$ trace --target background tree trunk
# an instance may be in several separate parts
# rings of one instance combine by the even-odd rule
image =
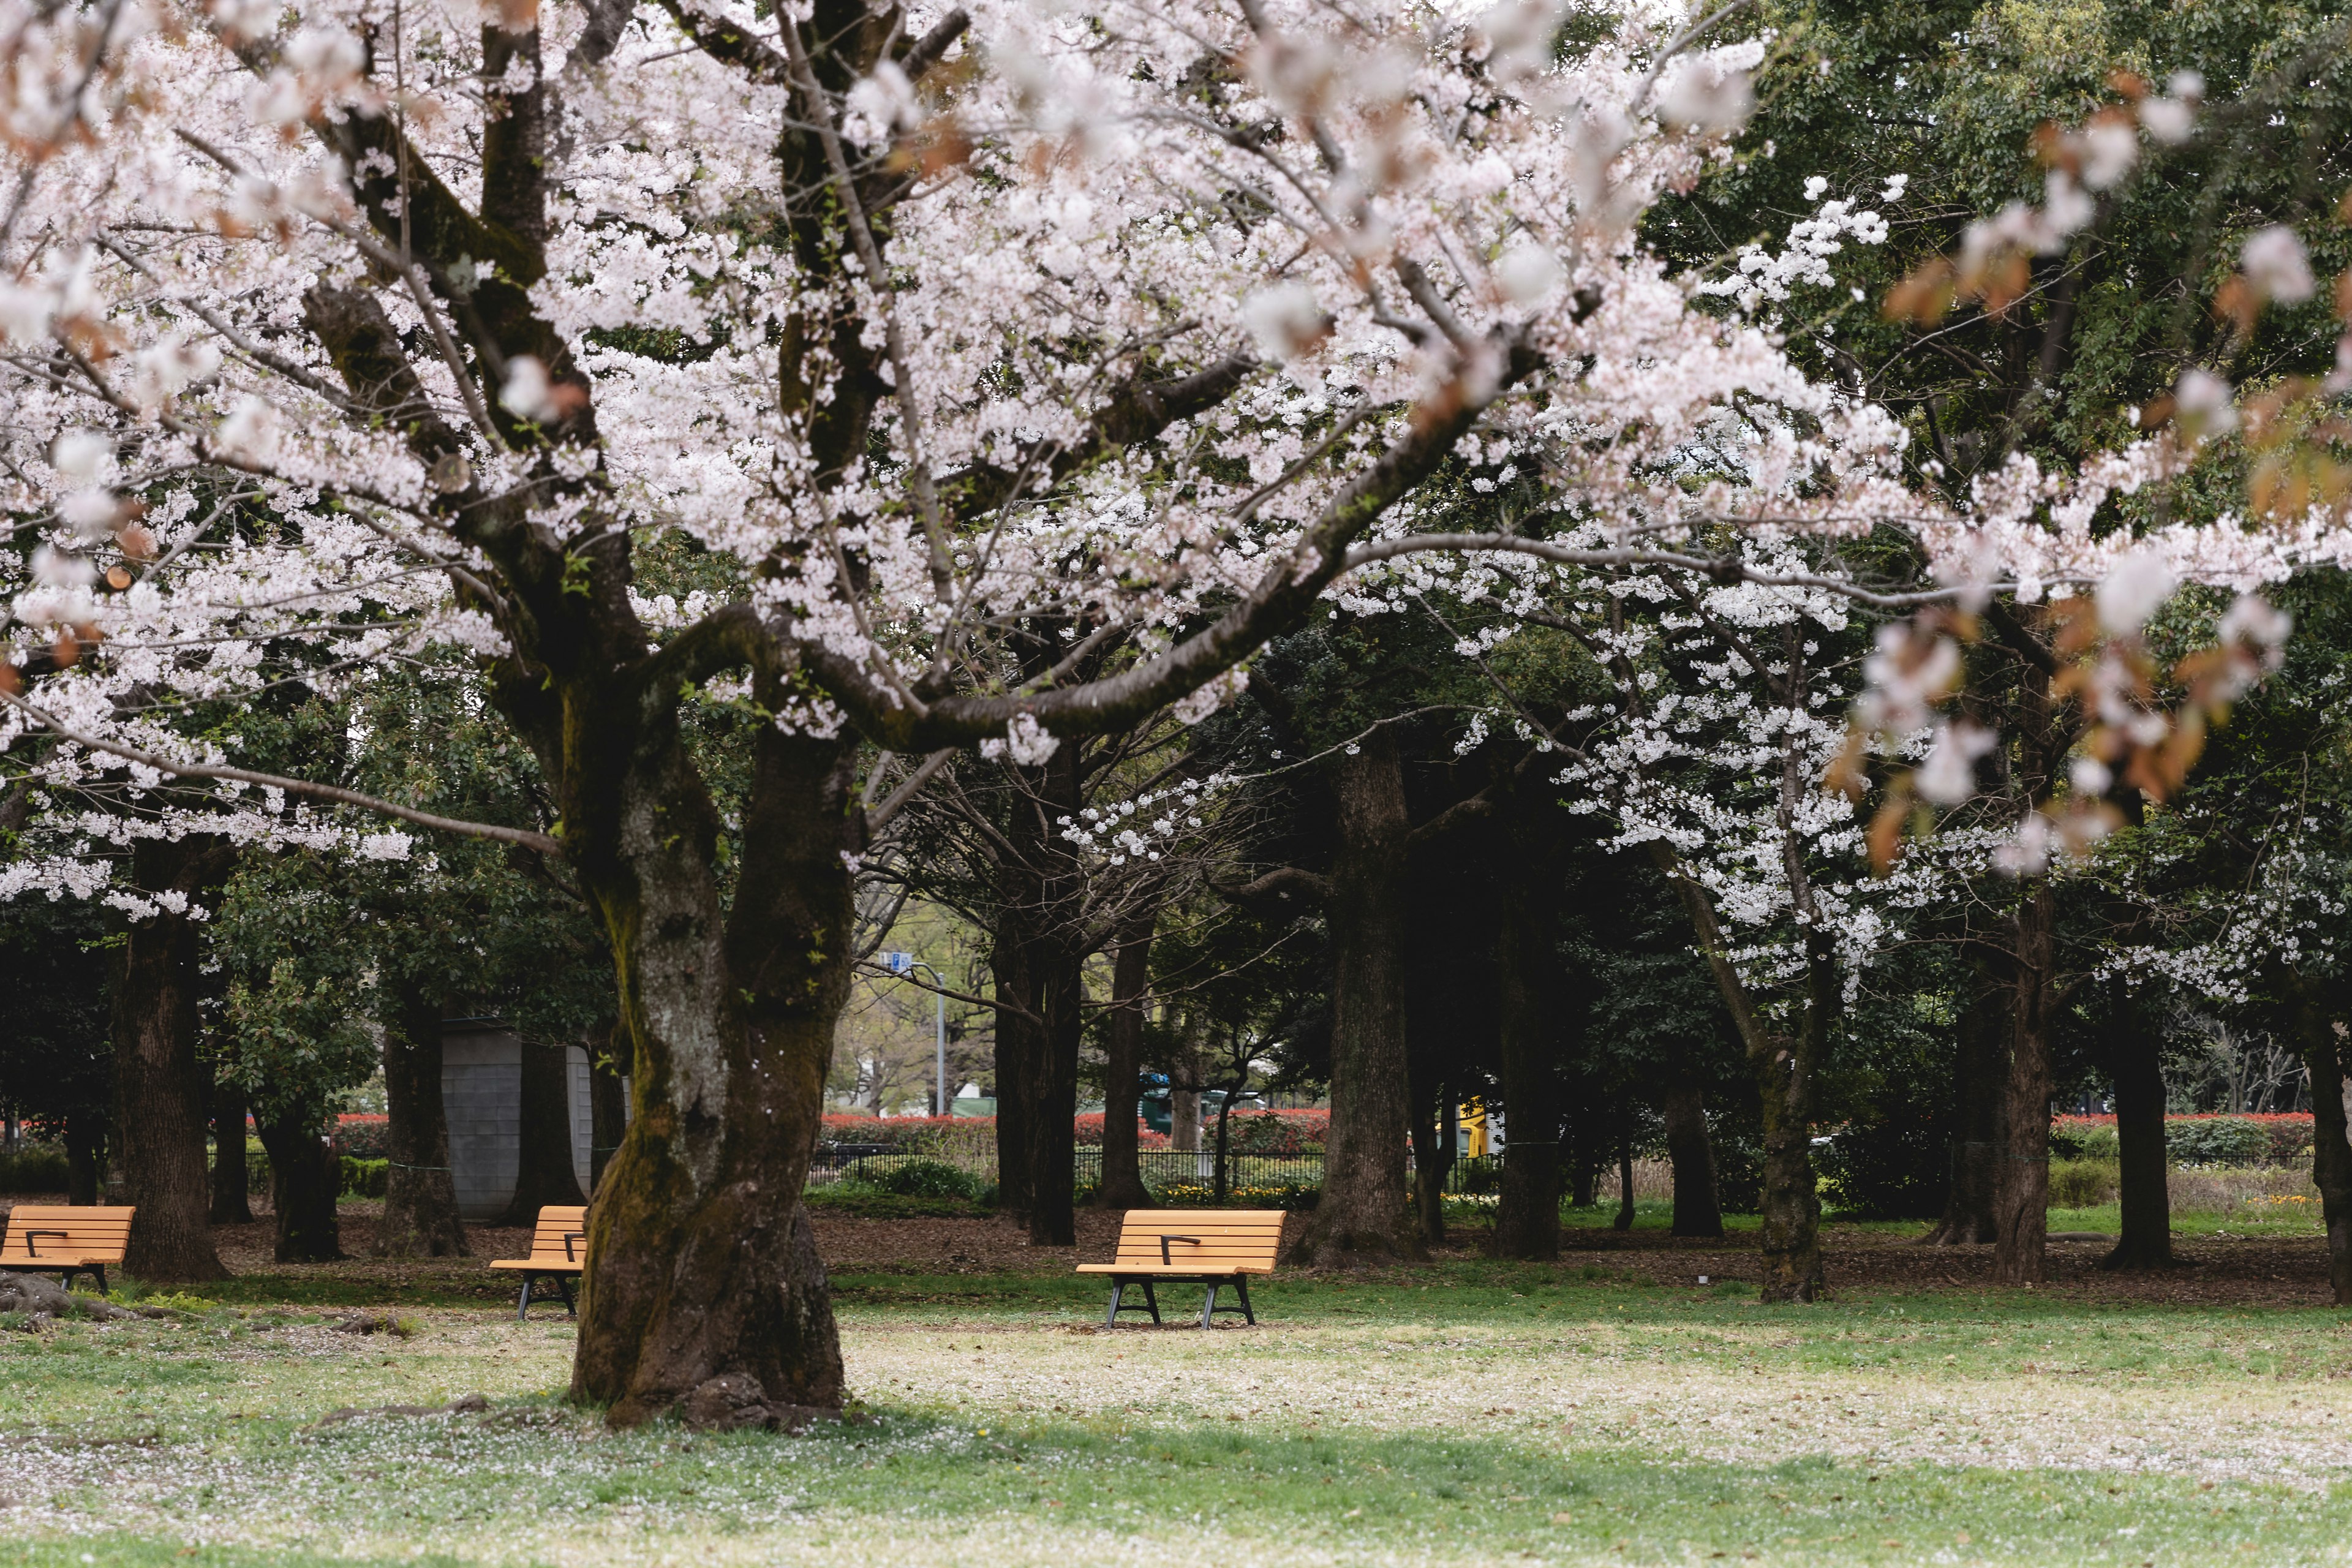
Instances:
[[[591,1058],[592,1134],[591,1164],[591,1189],[600,1185],[605,1170],[619,1147],[626,1127],[628,1113],[625,1087],[629,1072],[629,1045],[626,1032],[615,1022],[609,1029],[604,1052]]]
[[[1412,1189],[1414,1213],[1423,1243],[1429,1247],[1444,1246],[1447,1237],[1444,1205],[1445,1183],[1454,1161],[1454,1133],[1444,1105],[1450,1089],[1441,1084],[1423,1090],[1416,1089],[1411,1132],[1413,1159]]]
[[[1039,1001],[1031,975],[1031,945],[1016,899],[1009,895],[1000,904],[999,923],[992,941],[991,968],[997,1003],[994,1046],[998,1205],[1004,1213],[1025,1216],[1031,1201],[1027,1122],[1033,1094],[1033,1064],[1042,1053],[1035,1017]]]
[[[1500,1078],[1507,1129],[1493,1245],[1497,1257],[1534,1260],[1555,1260],[1559,1254],[1560,1128],[1552,984],[1558,970],[1555,910],[1549,893],[1557,882],[1545,849],[1548,837],[1528,816],[1550,803],[1522,800],[1516,793],[1508,803],[1498,949]]]
[[[574,1161],[567,1047],[541,1042],[522,1041],[519,1163],[515,1194],[499,1223],[509,1226],[533,1226],[542,1206],[583,1205],[587,1199],[581,1190]]]
[[[321,1130],[325,1113],[316,1105],[302,1103],[259,1120],[257,1131],[270,1160],[273,1205],[275,1210],[275,1260],[283,1263],[325,1262],[342,1258],[337,1209],[340,1184],[339,1160]]]
[[[2054,953],[2054,899],[2046,877],[2039,877],[2025,889],[2014,919],[2016,965],[2012,984],[2013,1022],[2003,1102],[2005,1138],[1996,1184],[1995,1279],[2006,1285],[2039,1283],[2045,1278],[2051,1072],[2050,1047],[2052,968]]]
[[[1664,1084],[1659,1102],[1673,1172],[1673,1236],[1720,1238],[1725,1234],[1717,1180],[1702,1089],[1694,1068],[1686,1059],[1676,1064]]]
[[[122,948],[112,1012],[114,1159],[129,1202],[139,1208],[121,1271],[145,1281],[180,1283],[226,1278],[207,1229],[209,1197],[205,1142],[212,1085],[197,1060],[198,923],[187,915],[163,911],[129,924]],[[234,865],[235,850],[192,835],[179,840],[142,839],[132,852],[132,880],[148,892],[171,890],[195,900],[217,886]]]
[[[2116,1246],[2101,1262],[2110,1269],[2158,1269],[2176,1265],[2170,1237],[2165,1115],[2166,1091],[2157,1038],[2143,1027],[2137,1007],[2121,1001],[2109,1028],[2109,1064],[2114,1085],[2119,1146],[2120,1236]]]
[[[1620,1187],[1620,1206],[1612,1226],[1619,1232],[1631,1231],[1635,1216],[1634,1173],[1630,1131],[1621,1126],[1617,1152],[1617,1166]]]
[[[2309,1078],[2314,1120],[2314,1183],[2321,1196],[2334,1305],[2352,1308],[2352,1128],[2348,1128],[2346,1098],[2346,1043],[2335,988],[2305,978],[2294,986],[2294,1026]]]
[[[383,1073],[386,1091],[388,1169],[383,1209],[372,1250],[379,1258],[465,1257],[469,1251],[456,1200],[443,1094],[442,1002],[437,995],[411,987],[399,996],[397,1016],[384,1026]]]
[[[1025,1122],[1029,1189],[1029,1238],[1034,1245],[1066,1246],[1075,1242],[1075,1128],[1077,1060],[1082,1041],[1083,953],[1069,951],[1060,941],[1047,941],[1037,956],[1045,1028],[1038,1033],[1044,1047],[1034,1068]]]
[[[1202,1126],[1202,1094],[1206,1086],[1207,1068],[1204,1043],[1205,1026],[1197,1016],[1187,1014],[1182,1018],[1175,1051],[1169,1065],[1171,1083],[1171,1148],[1184,1152],[1199,1152]]]
[[[250,1173],[247,1157],[248,1096],[241,1081],[225,1076],[215,1082],[212,1102],[214,1153],[208,1221],[215,1226],[249,1224],[254,1218],[249,1206]]]
[[[1956,1058],[1957,1114],[1951,1152],[1951,1184],[1943,1217],[1924,1241],[1932,1245],[1991,1244],[1996,1238],[1996,1189],[2005,1147],[2004,1115],[2008,1033],[2012,1026],[2010,989],[1978,966],[1958,1022]]]
[[[1100,1184],[1096,1197],[1097,1205],[1108,1209],[1149,1206],[1152,1200],[1140,1177],[1138,1110],[1147,998],[1150,989],[1151,944],[1157,910],[1141,911],[1115,937],[1112,998],[1107,1041],[1106,1092]]]
[[[1402,766],[1393,739],[1381,728],[1336,761],[1339,846],[1332,867],[1328,914],[1335,952],[1329,1124],[1322,1194],[1294,1252],[1297,1261],[1328,1266],[1363,1258],[1425,1256],[1406,1203],[1405,1156],[1409,1140],[1408,1073],[1402,941],[1409,826]]]
[[[105,1125],[102,1118],[93,1111],[81,1111],[67,1116],[64,1137],[68,1164],[68,1204],[79,1206],[98,1205],[103,1179]]]

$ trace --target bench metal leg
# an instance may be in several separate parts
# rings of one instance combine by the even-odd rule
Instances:
[[[1116,1328],[1124,1289],[1124,1283],[1115,1282],[1112,1289],[1108,1312],[1106,1321],[1106,1328]]]
[[[1249,1297],[1245,1276],[1235,1276],[1234,1283],[1246,1322],[1255,1327],[1255,1318]]]
[[[1155,1325],[1161,1321],[1151,1280],[1147,1278],[1139,1279],[1115,1279],[1106,1326],[1116,1327],[1118,1314],[1123,1311],[1149,1311]],[[1145,1305],[1122,1305],[1124,1291],[1131,1284],[1141,1285],[1145,1298]]]
[[[567,1310],[568,1316],[576,1320],[577,1313],[569,1276],[558,1275],[553,1277],[557,1284],[561,1297]]]
[[[1156,1300],[1156,1293],[1152,1281],[1148,1279],[1142,1281],[1145,1292],[1146,1301],[1155,1326],[1160,1325],[1161,1321],[1160,1314]]]
[[[1200,1326],[1205,1331],[1213,1326],[1212,1321],[1216,1308],[1216,1301],[1219,1286],[1214,1282],[1207,1284],[1207,1292]]]
[[[103,1297],[109,1294],[103,1266],[96,1265],[80,1265],[61,1271],[60,1277],[61,1288],[70,1291],[76,1275],[87,1273],[93,1277],[99,1292]]]
[[[523,1277],[522,1283],[518,1301],[518,1321],[527,1321],[527,1311],[532,1298],[532,1289],[536,1276],[527,1273]]]

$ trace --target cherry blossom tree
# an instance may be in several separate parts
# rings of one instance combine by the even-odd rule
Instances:
[[[2283,550],[2333,547],[2324,519],[2283,545],[2189,521],[2151,529],[2147,545],[2086,531],[2102,501],[2193,459],[2194,432],[2156,434],[2071,477],[2019,467],[1960,498],[1916,494],[1887,414],[1798,373],[1764,326],[1695,303],[1637,236],[1660,193],[1695,181],[1746,112],[1761,40],[1711,43],[1723,19],[1631,7],[1564,39],[1560,6],[1514,0],[1479,15],[1384,2],[1341,11],[1292,0],[912,7],[824,0],[763,13],[719,1],[425,4],[6,0],[0,244],[10,624],[0,747],[60,787],[102,778],[154,796],[168,775],[266,818],[303,796],[562,854],[608,932],[633,1055],[636,1118],[596,1197],[573,1393],[630,1423],[677,1404],[705,1423],[790,1422],[840,1403],[843,1375],[822,1267],[798,1202],[852,957],[858,860],[944,752],[978,744],[1036,767],[1069,738],[1215,707],[1266,638],[1300,623],[1351,570],[1426,552],[1510,551],[1592,566],[1657,562],[1781,583],[1723,538],[1907,528],[1950,580],[2084,581],[2149,551],[2171,572],[2258,579]],[[255,761],[195,706],[250,704],[290,647],[322,689],[436,644],[478,655],[496,709],[537,757],[556,810],[554,832],[454,820]],[[1431,532],[1421,492],[1456,463],[1522,468],[1591,530],[1575,538]],[[679,718],[687,691],[744,702],[762,715],[739,811],[725,818]],[[2076,218],[2070,187],[1987,230],[1979,273]],[[1729,425],[1748,433],[1737,469],[1696,474],[1677,456]],[[2214,421],[2228,392],[2182,384],[2183,416]],[[1040,668],[1008,648],[1015,628],[1067,650]],[[1888,685],[1935,698],[1933,683],[1891,655]]]

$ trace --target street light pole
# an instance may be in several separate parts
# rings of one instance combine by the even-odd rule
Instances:
[[[935,1114],[943,1118],[950,1114],[949,1089],[946,1081],[944,1010],[945,978],[932,966],[915,959],[911,953],[894,951],[883,954],[884,967],[894,975],[905,976],[919,968],[929,972],[935,984]]]

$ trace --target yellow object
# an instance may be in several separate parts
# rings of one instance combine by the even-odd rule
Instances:
[[[1471,1157],[1483,1157],[1489,1152],[1486,1112],[1481,1099],[1474,1098],[1463,1103],[1459,1109],[1459,1124],[1466,1141],[1461,1152]]]

